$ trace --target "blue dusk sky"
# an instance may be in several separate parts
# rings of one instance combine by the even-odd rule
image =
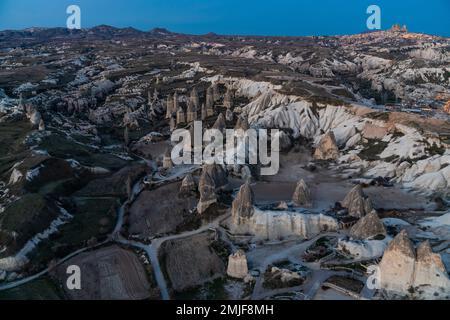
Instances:
[[[79,5],[81,9],[81,27],[86,28],[102,24],[120,27],[133,27],[143,30],[148,30],[157,27],[163,27],[175,32],[198,34],[213,32],[220,34],[269,35],[293,36],[298,35],[333,35],[358,33],[366,31],[367,7],[372,4],[380,5],[382,15],[382,29],[386,29],[395,23],[406,24],[411,31],[446,36],[450,36],[450,0],[273,0],[97,0],[0,0],[0,30],[11,29],[21,29],[31,27],[50,27],[65,26],[67,17],[66,10],[67,6],[73,4]]]

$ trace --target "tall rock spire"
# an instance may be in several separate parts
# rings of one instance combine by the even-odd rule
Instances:
[[[242,220],[248,219],[252,217],[254,213],[254,205],[253,207],[254,199],[254,195],[249,183],[247,182],[243,185],[242,185],[237,195],[232,204],[232,218],[235,225],[241,224]]]

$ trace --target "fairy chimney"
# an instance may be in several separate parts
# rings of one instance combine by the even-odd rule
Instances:
[[[196,113],[199,107],[199,98],[197,89],[194,87],[191,92],[190,97],[190,102],[193,109]]]
[[[173,167],[173,165],[171,155],[171,150],[168,148],[167,148],[163,158],[163,168],[165,169],[169,169]]]
[[[377,213],[373,209],[373,211],[360,219],[351,229],[349,234],[352,238],[360,240],[367,239],[374,237],[378,235],[382,235],[386,236],[386,230],[382,222],[379,218]]]
[[[248,274],[248,270],[247,259],[244,251],[242,250],[238,250],[238,251],[230,255],[228,259],[227,275],[233,278],[240,279],[245,279]]]
[[[237,195],[232,204],[232,220],[235,225],[240,225],[244,221],[251,218],[254,213],[254,205],[253,207],[254,199],[254,195],[249,183],[247,182],[243,185],[242,185]]]
[[[212,129],[216,129],[222,132],[226,129],[226,124],[225,119],[222,113],[220,113],[216,121],[212,127]]]
[[[292,200],[295,206],[311,207],[312,205],[312,201],[309,187],[308,187],[303,179],[301,179],[297,184],[296,188],[294,192]]]
[[[167,97],[166,106],[166,119],[170,119],[173,113],[173,100],[171,96],[169,96]]]
[[[197,206],[197,211],[201,214],[205,212],[209,207],[215,203],[217,203],[216,186],[213,179],[207,171],[203,170],[200,178],[198,187],[200,195],[200,199]]]
[[[350,216],[354,216],[355,217],[360,218],[370,213],[373,209],[371,201],[364,193],[360,184],[358,184],[349,192],[345,198],[341,203],[342,207],[347,209]]]
[[[189,196],[195,194],[197,187],[194,179],[192,175],[189,173],[183,180],[180,187],[179,194],[181,196]]]
[[[330,131],[324,135],[323,136],[320,141],[315,151],[314,155],[314,159],[319,160],[336,160],[340,155],[339,150],[337,146],[335,137],[333,132],[331,131]]]
[[[177,124],[181,124],[186,123],[186,115],[182,107],[179,107],[177,111]]]

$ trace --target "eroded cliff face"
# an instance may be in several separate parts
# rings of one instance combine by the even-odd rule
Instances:
[[[236,94],[248,98],[251,102],[242,108],[242,114],[252,127],[290,129],[290,138],[295,139],[302,137],[313,141],[313,148],[320,151],[325,142],[333,140],[329,136],[334,136],[334,143],[327,143],[329,152],[318,152],[317,159],[335,160],[330,165],[343,176],[358,176],[367,178],[386,177],[407,187],[426,193],[447,193],[450,188],[450,146],[438,137],[439,132],[448,130],[449,124],[443,120],[431,119],[425,123],[419,116],[398,112],[383,113],[358,104],[337,106],[310,102],[299,96],[283,94],[279,92],[281,88],[268,82],[261,82],[245,79],[222,77],[221,75],[203,79],[212,82],[226,82],[235,90]]]
[[[441,259],[440,255],[432,252],[430,245],[427,240],[422,243],[415,249],[405,230],[402,230],[388,246],[379,265],[380,269],[380,287],[388,292],[408,296],[427,299],[446,298],[450,295],[450,280]]]

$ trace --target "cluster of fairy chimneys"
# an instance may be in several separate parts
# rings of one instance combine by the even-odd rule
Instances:
[[[370,198],[365,195],[361,185],[356,185],[347,195],[341,203],[343,207],[347,209],[349,215],[359,219],[369,215],[369,218],[373,217],[371,213],[376,213],[374,212]],[[232,204],[232,213],[235,223],[240,224],[244,218],[244,220],[252,217],[254,212],[254,196],[249,183],[247,181],[240,189],[240,190]],[[292,204],[296,207],[300,207],[309,208],[313,206],[313,200],[310,189],[304,180],[300,179],[297,184],[292,197]],[[287,203],[282,207],[286,208],[288,207]]]
[[[205,102],[200,105],[200,101],[197,89],[194,87],[191,92],[185,108],[180,104],[180,100],[177,91],[173,95],[169,95],[166,101],[166,111],[165,118],[169,120],[171,130],[174,130],[178,125],[187,124],[201,119],[203,121],[216,114],[215,108],[218,104],[220,97],[219,89],[217,84],[214,84],[207,89]],[[233,110],[233,100],[234,98],[233,91],[228,87],[223,99],[223,105],[226,109],[225,118],[221,112],[216,122],[217,122],[217,127],[225,126],[225,121],[232,121],[234,117]]]
[[[254,213],[254,194],[248,181],[242,185],[237,195],[232,204],[232,218],[234,224],[238,225],[244,222],[252,217]],[[297,207],[303,207],[308,208],[312,207],[313,203],[310,189],[306,183],[302,178],[297,184],[294,192],[292,198],[292,204]],[[288,208],[287,204],[280,207]]]
[[[388,291],[404,295],[421,297],[428,298],[432,295],[433,299],[448,299],[450,295],[450,280],[442,259],[440,255],[433,252],[428,240],[424,241],[415,248],[408,236],[406,230],[402,230],[390,243],[385,251],[382,259],[379,265],[380,271],[380,287]]]

